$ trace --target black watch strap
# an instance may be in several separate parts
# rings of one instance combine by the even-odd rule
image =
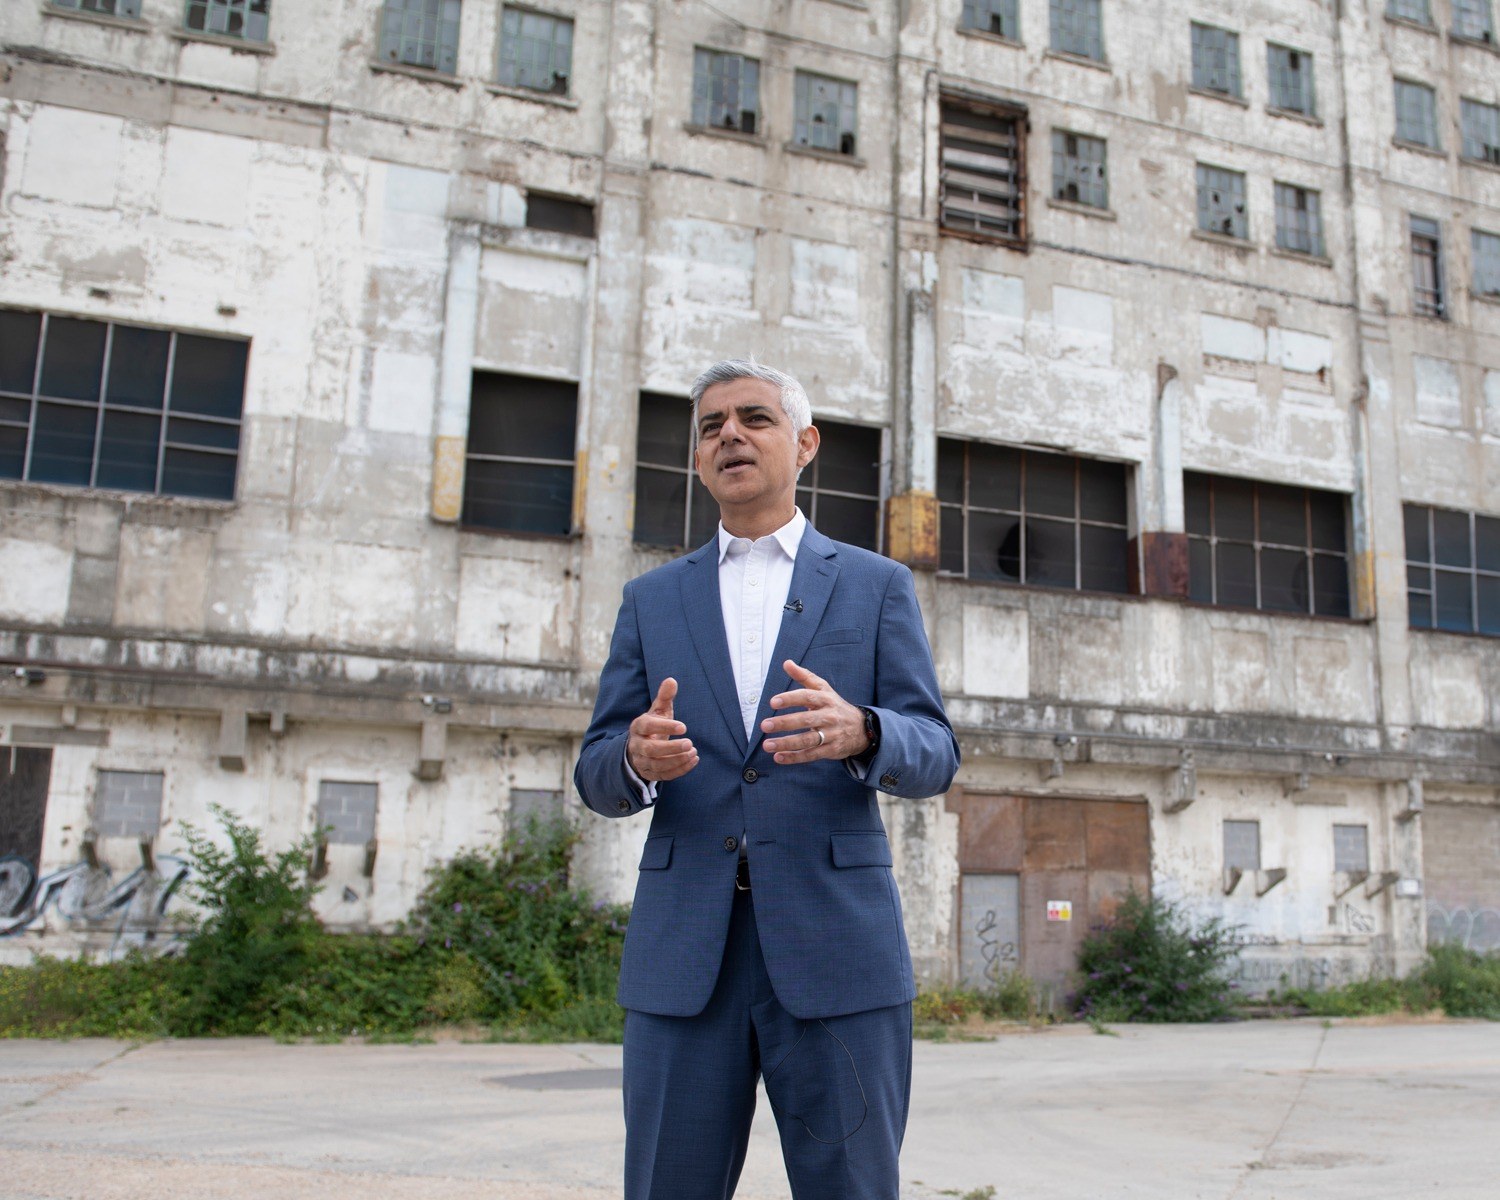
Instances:
[[[854,757],[866,761],[872,760],[879,747],[880,737],[880,726],[878,718],[874,711],[867,707],[859,706],[864,719],[865,731],[870,740],[869,746]]]

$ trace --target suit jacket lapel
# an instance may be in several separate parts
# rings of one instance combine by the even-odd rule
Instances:
[[[781,664],[788,659],[800,663],[822,619],[839,572],[834,543],[808,524],[800,544],[786,603],[801,602],[801,612],[791,610],[784,612],[776,645],[770,661],[753,731],[758,745],[760,723],[773,713],[768,704],[772,697],[790,688],[793,684]]]
[[[746,748],[746,740],[727,643],[721,603],[718,570],[718,544],[716,538],[689,558],[692,565],[682,578],[682,596],[690,633],[716,701],[738,747],[743,754]]]

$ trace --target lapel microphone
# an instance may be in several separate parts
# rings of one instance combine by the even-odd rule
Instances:
[[[803,612],[803,602],[799,599],[794,599],[783,606],[785,612],[794,612],[799,614]]]

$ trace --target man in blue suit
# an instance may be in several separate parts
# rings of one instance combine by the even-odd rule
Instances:
[[[610,818],[653,812],[625,943],[618,998],[624,1008],[625,1200],[724,1200],[733,1195],[746,1149],[759,1076],[775,1113],[793,1195],[800,1200],[894,1200],[910,1090],[912,970],[877,792],[916,799],[946,792],[959,763],[958,747],[944,710],[910,575],[903,565],[819,534],[794,505],[797,476],[820,446],[806,394],[796,379],[752,362],[728,360],[708,369],[692,386],[697,472],[721,509],[720,533],[710,544],[628,583],[574,779],[587,806]]]

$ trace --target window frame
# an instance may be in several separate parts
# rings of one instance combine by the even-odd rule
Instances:
[[[1109,212],[1108,142],[1105,137],[1054,127],[1051,132],[1052,170],[1052,200],[1078,204],[1104,212]],[[1099,171],[1098,188],[1099,202],[1086,199],[1078,177],[1096,165]],[[1079,148],[1084,143],[1097,143],[1100,149],[1097,164],[1086,161],[1076,153],[1068,154],[1066,148],[1068,139],[1075,139]],[[1072,197],[1061,194],[1070,183],[1079,194]]]
[[[465,481],[461,504],[460,527],[467,531],[504,536],[572,539],[577,533],[578,447],[577,443],[581,385],[578,381],[475,367],[471,373],[470,406],[464,446]],[[491,376],[523,385],[529,383],[573,388],[572,440],[568,459],[518,454],[498,454],[474,451],[471,447],[473,439],[476,383],[479,376]],[[491,463],[508,466],[568,468],[570,475],[567,505],[567,528],[563,530],[541,530],[474,521],[470,509],[471,464],[476,462]],[[527,403],[524,397],[506,397],[514,403]]]
[[[1027,154],[1028,126],[1026,110],[1020,106],[944,92],[939,100],[939,161],[938,224],[940,233],[1024,250],[1029,246],[1030,227],[1027,208]],[[962,150],[951,143],[964,141],[1002,146],[1004,137],[1010,136],[1010,178],[996,171],[962,169],[974,163],[949,165],[948,152],[975,154]],[[985,177],[1009,184],[1013,196],[1014,232],[983,227],[979,204],[1004,202],[1004,192],[998,185],[986,193]],[[947,120],[959,111],[984,120],[1011,124],[1012,131],[1009,135]],[[962,191],[971,194],[968,202],[953,206],[954,218],[949,217],[950,170],[962,176],[973,176],[977,183],[954,187],[955,200]],[[957,223],[960,216],[968,214],[971,224]]]
[[[1244,99],[1239,36],[1237,31],[1199,21],[1190,21],[1192,87],[1217,95],[1240,100]],[[1225,86],[1219,86],[1213,81],[1219,72],[1223,73]],[[1214,56],[1222,60],[1217,63],[1210,61]]]
[[[859,161],[858,106],[858,82],[799,68],[794,73],[793,127],[791,143],[795,148]],[[820,123],[814,119],[819,115],[814,106],[812,92],[817,85],[834,85],[838,90],[838,98],[833,103],[838,112],[839,122],[835,136],[836,146],[816,145],[812,138],[812,129]],[[846,129],[842,123],[846,112],[851,118],[852,124]]]
[[[1326,246],[1321,217],[1321,191],[1303,186],[1278,180],[1273,182],[1273,192],[1276,221],[1275,238],[1277,248],[1288,253],[1302,254],[1321,259],[1326,257]],[[1293,214],[1299,211],[1306,215],[1300,231],[1294,222],[1283,222],[1283,214]],[[1289,244],[1298,233],[1304,236],[1309,244],[1303,246]],[[1299,201],[1300,207],[1293,205],[1291,201]]]
[[[695,45],[690,101],[690,123],[693,128],[709,130],[720,133],[735,133],[748,137],[760,137],[764,133],[760,100],[760,60],[739,52],[719,50],[709,46]],[[715,79],[714,66],[724,60],[738,60],[740,73],[735,85],[737,123],[732,126],[718,123],[714,94]],[[753,95],[753,107],[747,110],[742,103],[746,87],[746,71],[753,67],[753,81],[750,85]],[[746,111],[751,114],[753,127],[748,130],[742,127]],[[700,97],[703,104],[703,120],[699,119]],[[700,66],[704,69],[700,77]]]
[[[1275,112],[1292,113],[1314,119],[1318,116],[1316,97],[1316,80],[1314,56],[1309,52],[1280,43],[1267,42],[1267,72],[1269,97],[1269,107]],[[1302,72],[1302,63],[1306,64],[1305,75],[1299,85],[1305,97],[1306,107],[1298,107],[1280,102],[1285,94],[1277,81],[1287,79]],[[1300,65],[1292,67],[1289,60],[1285,65],[1276,62],[1278,53],[1288,56],[1295,56]]]
[[[1493,166],[1500,166],[1500,104],[1494,104],[1468,97],[1460,97],[1460,157],[1466,161],[1482,163]],[[1488,126],[1483,129],[1476,129],[1481,123]]]
[[[1049,47],[1052,52],[1097,63],[1107,63],[1105,46],[1101,0],[1049,0]]]
[[[407,18],[416,18],[419,22],[425,14],[418,9],[429,0],[382,0],[375,62],[381,65],[431,72],[445,76],[457,76],[462,14],[462,0],[452,0],[455,15],[451,21],[442,14],[450,0],[430,0],[436,10],[433,17],[437,24],[437,38],[430,43],[424,38],[405,35]],[[422,61],[420,52],[415,58],[407,53],[408,46],[431,47],[432,63]],[[393,19],[401,22],[401,29],[393,34],[389,25]],[[451,44],[444,41],[444,34],[451,30]],[[444,65],[444,61],[451,58],[452,66]],[[394,53],[386,53],[393,43]]]
[[[1016,43],[1020,43],[1019,0],[962,0],[959,25],[960,30],[978,33]],[[991,27],[996,17],[1000,18],[1001,29],[997,31]],[[989,19],[984,23],[980,23],[981,16]]]
[[[1353,619],[1355,597],[1350,577],[1350,497],[1344,493],[1200,471],[1184,471],[1184,510],[1189,559],[1189,599],[1192,603],[1277,615],[1340,620]],[[1301,610],[1267,605],[1263,565],[1267,551],[1280,554],[1297,553],[1303,557],[1306,573],[1307,607]],[[1303,537],[1301,544],[1271,540],[1262,536],[1261,488],[1270,488],[1301,493]],[[1248,548],[1253,556],[1255,597],[1252,605],[1219,599],[1221,546]],[[1218,483],[1251,488],[1250,537],[1220,533]],[[1313,497],[1327,497],[1340,505],[1342,550],[1333,550],[1315,545]],[[1341,561],[1345,612],[1318,611],[1318,559]],[[1208,482],[1208,533],[1193,529],[1198,517],[1193,508],[1195,485],[1200,480]],[[1200,596],[1193,570],[1195,545],[1207,545],[1208,596]]]
[[[1196,228],[1198,232],[1249,243],[1248,182],[1246,173],[1200,161],[1195,163],[1196,193]],[[1229,216],[1230,228],[1229,232],[1215,226],[1221,223],[1213,217],[1213,206],[1204,204],[1204,191],[1237,192],[1238,202],[1238,222],[1234,211]],[[1210,175],[1222,176],[1224,182],[1216,184]],[[1233,232],[1237,222],[1244,231]]]
[[[1483,230],[1471,227],[1471,290],[1474,295],[1484,298],[1500,300],[1500,233]]]
[[[1436,151],[1442,150],[1436,91],[1434,87],[1420,81],[1402,77],[1393,77],[1393,88],[1395,115],[1395,141],[1400,144]],[[1416,132],[1425,136],[1409,136],[1413,131],[1411,124],[1407,119],[1410,114],[1408,107],[1403,105],[1403,95],[1424,97],[1424,108],[1420,115],[1422,128]]]
[[[1413,316],[1446,320],[1450,314],[1447,299],[1446,274],[1443,263],[1443,241],[1441,221],[1409,213],[1409,244],[1412,262]],[[1423,282],[1421,268],[1423,260],[1431,258],[1431,283]]]
[[[142,0],[45,0],[47,8],[92,17],[110,17],[124,21],[141,21]],[[109,9],[90,7],[85,7],[86,4],[105,4],[112,5]],[[121,11],[122,7],[130,11]]]
[[[189,32],[236,39],[255,44],[269,43],[270,0],[184,0],[183,28]],[[226,29],[211,28],[215,13],[221,13]],[[232,31],[227,27],[237,13],[242,25],[239,32]],[[203,26],[199,27],[192,25],[194,11],[202,12]],[[261,16],[258,35],[251,33],[252,17]]]
[[[1119,597],[1132,595],[1130,557],[1130,508],[1131,464],[1073,454],[1053,452],[959,436],[938,435],[938,459],[940,472],[945,442],[963,449],[963,474],[960,500],[943,499],[946,488],[940,479],[938,488],[939,576],[990,585],[1043,588],[1047,590]],[[971,515],[975,512],[987,517],[1015,518],[1020,533],[1017,549],[1019,573],[1016,578],[974,576],[971,561]],[[1069,524],[1072,529],[1073,583],[1066,585],[1028,579],[1028,521],[1036,520]],[[975,447],[1013,452],[1018,456],[1017,509],[998,508],[972,503],[973,451]],[[1071,518],[1032,510],[1027,506],[1027,479],[1029,459],[1036,457],[1070,461],[1073,472],[1073,505]],[[1122,532],[1126,546],[1124,562],[1124,586],[1119,590],[1083,586],[1084,557],[1082,532],[1085,527]],[[1092,463],[1123,468],[1123,521],[1115,522],[1083,517],[1082,503],[1083,475]],[[941,536],[944,511],[959,512],[963,563],[961,572],[944,566]]]
[[[1496,540],[1496,553],[1500,555],[1500,517],[1474,511],[1405,502],[1403,506],[1403,530],[1407,585],[1408,626],[1413,629],[1500,638],[1500,556],[1493,560],[1493,565],[1481,565],[1479,535],[1482,522],[1493,525],[1492,535]],[[1440,574],[1467,579],[1468,628],[1438,624],[1438,582]],[[1437,561],[1437,523],[1439,514],[1463,518],[1466,524],[1466,543],[1467,565]],[[1483,590],[1495,592],[1495,622],[1493,628],[1485,627],[1483,615],[1487,608],[1481,601],[1481,581],[1489,585]],[[1414,517],[1420,517],[1427,550],[1425,557],[1413,556],[1412,526]],[[1426,610],[1426,623],[1417,621],[1419,601]],[[1414,585],[1418,572],[1425,573],[1425,579]]]
[[[1388,19],[1405,22],[1426,28],[1435,27],[1430,0],[1387,0],[1385,14]]]
[[[573,17],[523,5],[506,3],[500,7],[496,60],[495,81],[498,86],[568,99],[572,96],[574,42],[576,23]],[[520,30],[527,18],[536,18],[551,23],[547,63],[552,79],[549,87],[522,81],[520,77],[526,67],[538,65],[534,58],[523,64],[519,57],[507,59],[507,48],[515,48],[518,40],[536,44],[537,38],[527,38]],[[566,46],[566,73],[557,72],[558,33],[567,31]],[[507,23],[514,14],[518,28],[514,34],[507,35]],[[511,68],[512,78],[506,78],[507,66]]]
[[[1450,29],[1451,36],[1462,41],[1491,46],[1495,45],[1494,17],[1492,0],[1451,0],[1452,22]],[[1464,27],[1460,27],[1467,19],[1473,19],[1477,23]]]

